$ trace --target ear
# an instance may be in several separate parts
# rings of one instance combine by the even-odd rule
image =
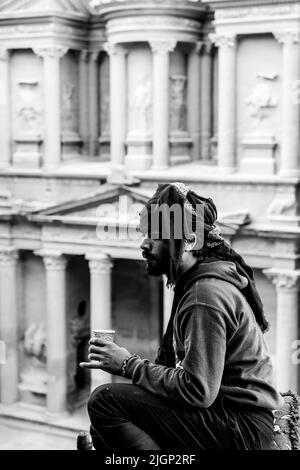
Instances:
[[[186,240],[185,251],[188,252],[193,251],[196,245],[196,240],[197,242],[196,236],[193,232],[190,236],[189,240]]]

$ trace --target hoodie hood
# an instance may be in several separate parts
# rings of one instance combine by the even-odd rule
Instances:
[[[247,278],[239,274],[237,271],[235,263],[230,261],[216,260],[218,261],[204,262],[200,262],[196,264],[191,268],[187,271],[183,273],[178,280],[175,287],[175,292],[179,289],[183,289],[185,290],[189,288],[191,284],[202,278],[214,278],[229,282],[230,283],[240,290],[244,289],[248,286],[248,282]]]

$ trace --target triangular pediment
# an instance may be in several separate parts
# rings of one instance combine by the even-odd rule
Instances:
[[[138,218],[138,214],[142,209],[145,203],[150,197],[152,192],[149,193],[139,189],[125,186],[117,186],[106,184],[97,192],[75,200],[70,201],[41,210],[30,214],[29,219],[42,222],[55,222],[83,224],[114,223],[129,223],[127,222],[135,223]]]
[[[0,3],[0,14],[13,13],[48,13],[67,13],[83,15],[88,15],[90,12],[90,10],[87,2],[83,0],[7,0]]]

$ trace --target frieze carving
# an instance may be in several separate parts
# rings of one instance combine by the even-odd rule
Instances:
[[[272,5],[270,6],[256,6],[245,8],[239,8],[223,9],[215,11],[215,17],[218,22],[219,19],[240,18],[246,17],[249,18],[255,18],[256,21],[258,17],[265,16],[280,16],[290,14],[295,12],[295,7],[290,5]]]
[[[288,270],[277,270],[273,268],[269,269],[263,270],[263,272],[269,280],[270,279],[277,289],[290,290],[298,290],[300,285],[300,270],[294,270],[296,271]]]
[[[51,46],[47,47],[35,47],[33,48],[33,52],[37,55],[43,58],[47,58],[58,59],[62,58],[68,51],[68,48],[61,46]]]
[[[300,40],[300,31],[279,31],[273,33],[277,41],[282,44],[287,45],[295,44],[299,44]]]
[[[170,77],[171,85],[171,90],[170,95],[171,99],[170,112],[170,116],[171,130],[176,132],[185,132],[187,129],[187,95],[186,97],[187,77],[185,76],[178,75],[174,75]]]
[[[232,48],[236,46],[236,35],[234,34],[226,34],[210,33],[208,36],[210,40],[215,46],[220,47],[227,47]]]
[[[252,91],[250,96],[246,100],[246,104],[248,108],[250,116],[256,119],[258,125],[264,119],[270,117],[271,112],[274,108],[278,106],[279,101],[274,85],[278,78],[277,74],[272,75],[268,74],[258,73],[256,79],[257,77],[257,82]]]
[[[151,16],[146,16],[141,17],[135,16],[131,16],[126,18],[109,20],[107,26],[107,31],[108,35],[109,35],[121,32],[129,32],[133,30],[141,31],[150,29],[159,31],[159,29],[177,31],[180,27],[180,30],[184,30],[195,33],[199,33],[201,30],[201,23],[197,21],[184,18]]]
[[[99,253],[95,254],[90,254],[86,256],[86,258],[89,262],[89,266],[91,274],[105,274],[109,275],[111,272],[113,265],[113,264],[110,257],[106,255],[98,254]]]

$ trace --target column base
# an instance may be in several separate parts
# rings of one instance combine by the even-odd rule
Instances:
[[[218,166],[218,170],[219,174],[226,175],[227,175],[231,174],[236,173],[237,169],[236,167],[232,167]]]
[[[300,170],[298,169],[281,169],[279,172],[279,176],[282,177],[292,178],[296,178],[300,177]]]

